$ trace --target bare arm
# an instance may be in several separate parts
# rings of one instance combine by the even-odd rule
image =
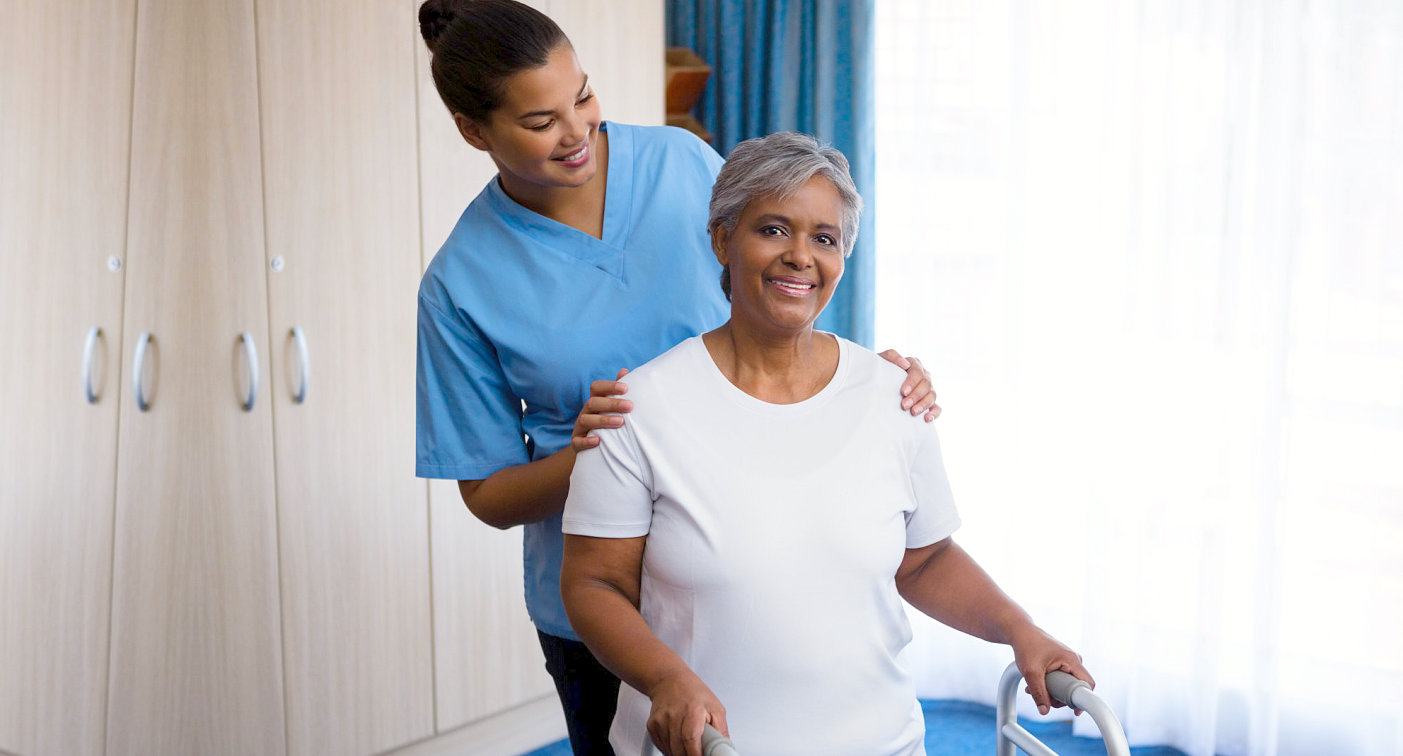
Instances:
[[[955,629],[991,642],[1013,646],[1016,662],[1024,675],[1028,690],[1043,713],[1055,704],[1047,693],[1044,679],[1048,671],[1062,670],[1093,685],[1094,681],[1081,662],[1081,657],[1037,627],[1026,612],[1002,591],[985,571],[953,539],[947,538],[929,546],[907,550],[896,576],[897,587],[904,599],[926,614]]]
[[[505,468],[482,480],[459,480],[459,490],[463,501],[472,514],[488,525],[502,529],[546,519],[563,511],[576,452],[598,445],[598,437],[587,435],[593,429],[622,426],[623,420],[621,414],[633,410],[631,401],[619,398],[628,388],[620,381],[592,381],[591,395],[578,416],[572,432],[571,446],[540,460]],[[618,375],[620,379],[629,371],[621,370]]]
[[[571,625],[601,663],[631,687],[649,697],[653,704],[647,727],[654,744],[667,756],[701,756],[701,736],[704,725],[709,722],[724,734],[728,734],[724,708],[709,689],[676,654],[654,635],[638,611],[641,581],[641,566],[646,537],[618,539],[568,535],[564,536],[564,553],[561,581],[562,598]]]
[[[466,506],[480,521],[497,528],[504,529],[517,525],[541,521],[561,512],[564,506],[575,455],[574,447],[567,447],[552,455],[529,463],[503,468],[483,480],[459,480],[459,491]]]

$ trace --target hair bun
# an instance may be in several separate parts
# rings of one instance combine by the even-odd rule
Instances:
[[[421,34],[431,53],[435,50],[437,42],[453,22],[459,18],[458,9],[466,2],[471,0],[425,0],[419,9],[418,18]]]

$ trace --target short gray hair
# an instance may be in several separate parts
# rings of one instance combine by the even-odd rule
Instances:
[[[745,207],[755,198],[765,196],[790,197],[814,176],[820,175],[830,180],[838,191],[843,205],[840,241],[844,257],[850,256],[856,240],[863,201],[851,177],[847,159],[840,151],[810,136],[795,132],[778,132],[767,136],[743,141],[733,149],[715,180],[709,207],[708,232],[714,236],[718,227],[734,232]],[[721,283],[723,291],[730,297],[729,271],[723,269]]]

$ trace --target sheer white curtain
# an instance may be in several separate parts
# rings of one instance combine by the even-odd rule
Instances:
[[[1197,0],[878,0],[877,341],[928,359],[945,412],[938,424],[966,527],[957,537],[1044,626],[1080,650],[1137,744],[1171,744],[1191,754],[1403,754],[1403,388],[1403,4],[1395,0]],[[910,655],[925,696],[991,700],[1008,652],[921,621]]]

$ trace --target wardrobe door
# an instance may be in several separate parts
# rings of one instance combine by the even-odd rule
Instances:
[[[662,125],[665,117],[664,88],[664,10],[662,0],[608,0],[604,2],[580,2],[576,0],[548,0],[541,8],[556,21],[571,40],[580,61],[598,97],[605,119],[637,125]]]
[[[0,31],[0,751],[22,755],[102,753],[105,712],[113,499],[115,480],[122,304],[135,0],[81,0],[58,7],[36,1],[7,5]]]
[[[253,3],[249,0],[140,0],[138,11],[124,343],[135,364],[124,372],[118,470],[107,754],[281,754],[285,750],[270,401],[266,399],[268,334]]]
[[[427,486],[414,476],[416,297],[419,274],[414,25],[403,0],[257,0],[258,42],[273,376],[270,394],[274,413],[289,754],[372,754],[434,733]]]
[[[434,651],[437,725],[440,732],[553,693],[533,626],[527,616],[523,598],[522,539],[520,527],[501,532],[476,520],[463,504],[455,481],[429,481],[432,550]],[[465,143],[432,83],[428,51],[421,38],[416,38],[415,50],[418,99],[419,162],[423,263],[426,267],[468,205],[497,171],[488,155]]]

